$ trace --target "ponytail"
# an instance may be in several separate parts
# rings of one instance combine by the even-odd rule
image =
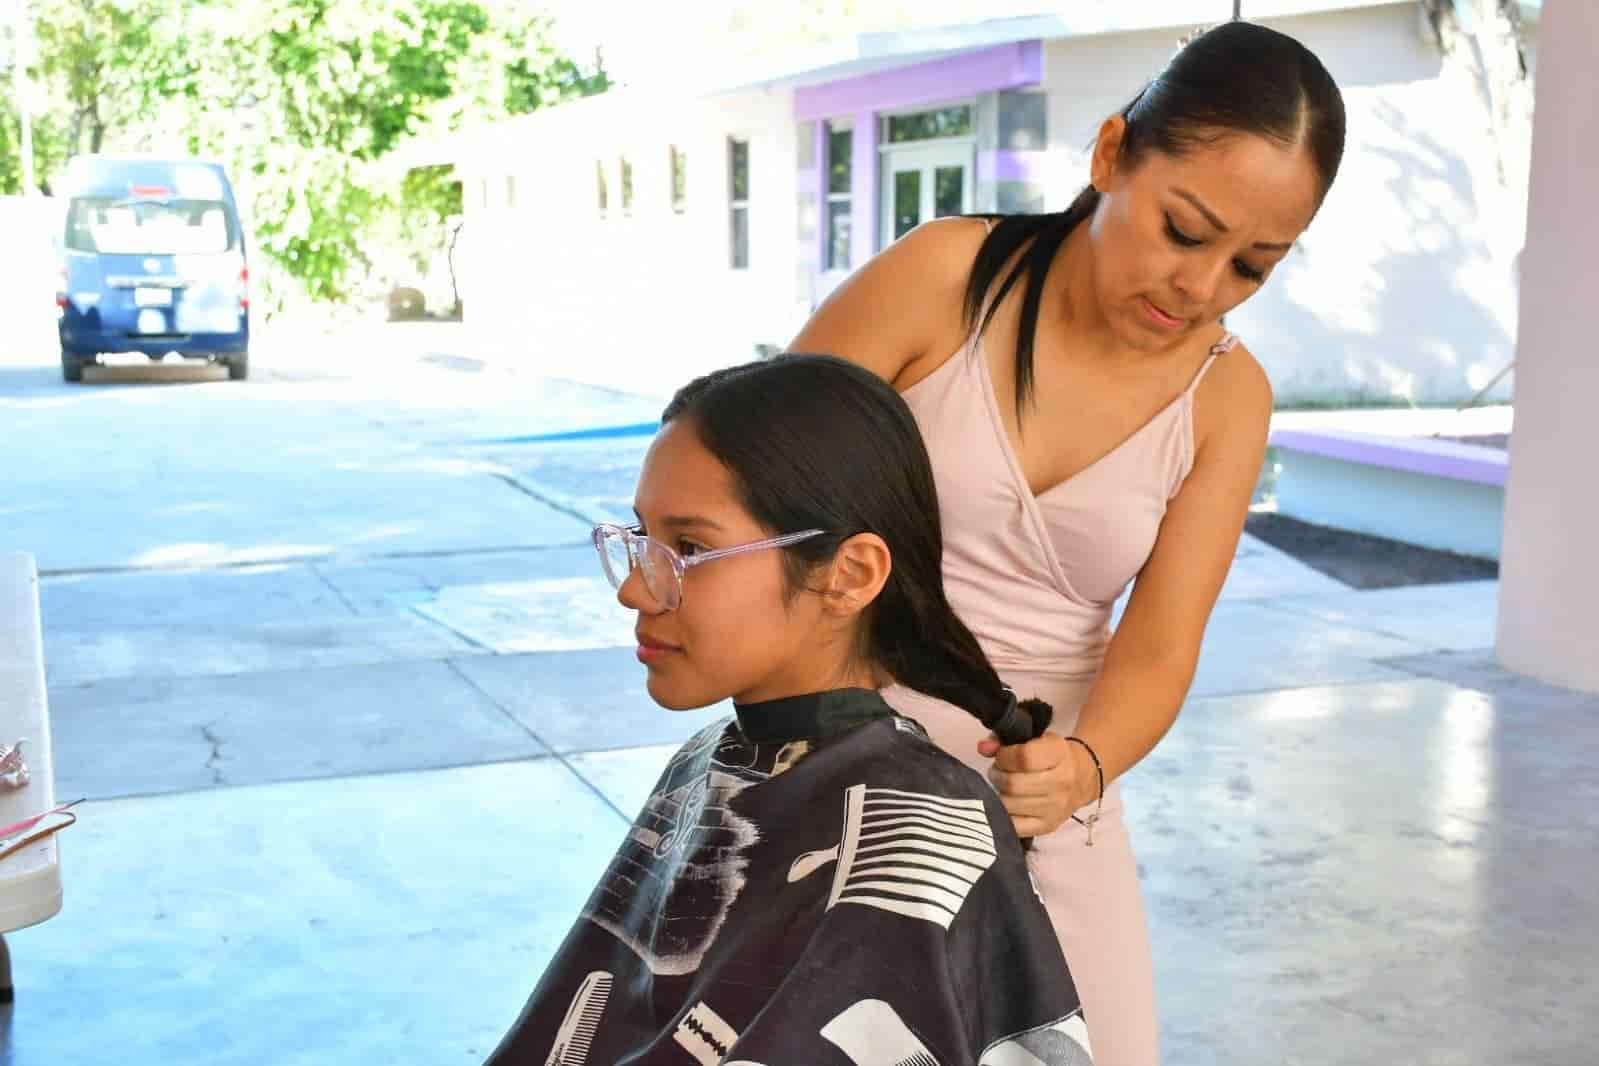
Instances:
[[[1020,700],[1001,680],[968,627],[957,617],[938,583],[932,590],[917,588],[901,574],[897,557],[894,573],[875,605],[868,629],[869,655],[901,684],[966,710],[992,731],[1003,745],[1022,744],[1043,734],[1054,716],[1051,705],[1039,699]]]
[[[1080,223],[1092,217],[1101,197],[1092,184],[1084,188],[1065,211],[1041,215],[992,216],[999,220],[981,246],[971,269],[964,301],[964,314],[970,331],[985,333],[999,306],[1018,282],[1025,282],[1015,353],[1015,402],[1019,424],[1034,393],[1034,340],[1049,268],[1063,244]]]

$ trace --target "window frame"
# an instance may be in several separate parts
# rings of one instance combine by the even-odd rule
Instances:
[[[850,267],[854,240],[853,224],[854,132],[853,122],[825,121],[824,126],[825,135],[823,141],[825,150],[822,169],[824,176],[821,221],[824,236],[823,251],[823,272],[847,271]],[[837,263],[834,258],[833,208],[836,203],[849,206],[851,228],[847,242],[845,262]],[[851,146],[844,192],[837,192],[832,189],[833,167],[833,146],[835,136],[848,139]]]
[[[677,144],[670,144],[669,149],[669,202],[673,212],[680,215],[686,213],[687,203],[686,153]]]
[[[883,150],[935,143],[953,143],[963,141],[976,141],[978,111],[976,102],[970,98],[960,98],[941,104],[898,109],[879,113],[878,141]],[[963,133],[949,133],[896,141],[891,139],[892,122],[920,115],[951,111],[965,109],[968,116],[968,130]]]
[[[750,229],[751,141],[749,137],[728,136],[727,141],[728,175],[729,269],[736,271],[749,270],[752,258],[750,251]],[[742,199],[738,197],[738,180],[739,146],[743,149],[744,186]],[[742,212],[744,242],[741,262],[739,244],[737,238],[739,231],[737,222]]]

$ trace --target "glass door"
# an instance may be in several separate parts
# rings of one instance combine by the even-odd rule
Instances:
[[[924,221],[971,212],[973,200],[972,180],[973,149],[969,141],[888,148],[883,152],[880,247],[886,247]]]

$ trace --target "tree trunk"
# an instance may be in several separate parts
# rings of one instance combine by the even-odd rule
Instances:
[[[458,286],[454,256],[456,244],[464,223],[458,223],[452,228],[446,251],[447,266],[451,283],[453,304],[452,313],[461,313],[461,301]]]

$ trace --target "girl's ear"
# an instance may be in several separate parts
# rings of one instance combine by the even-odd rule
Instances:
[[[863,532],[844,541],[833,559],[827,583],[826,607],[830,612],[847,616],[857,615],[866,610],[880,594],[892,571],[892,557],[887,545],[879,535]]]

